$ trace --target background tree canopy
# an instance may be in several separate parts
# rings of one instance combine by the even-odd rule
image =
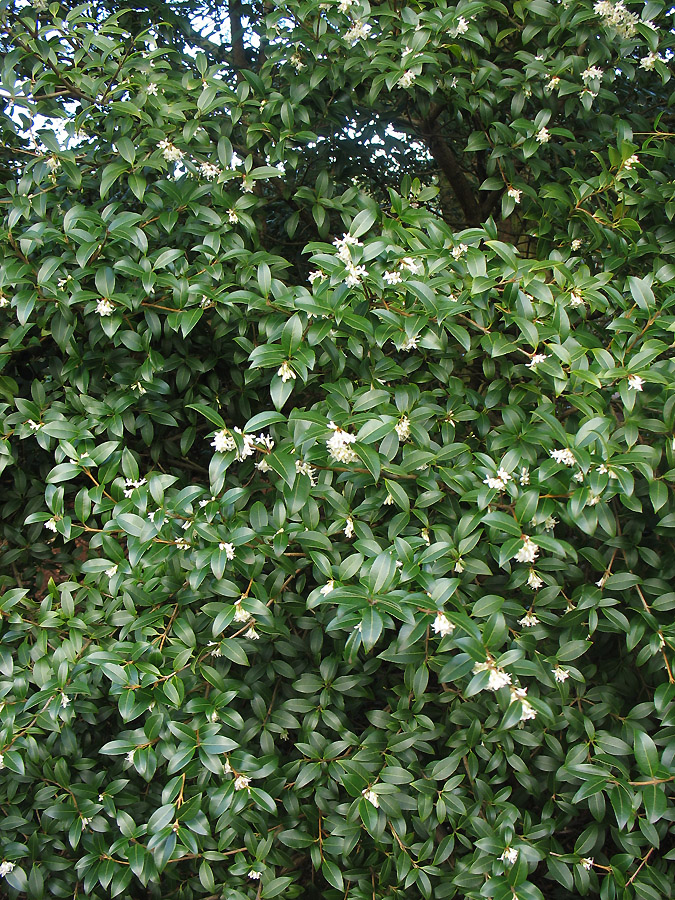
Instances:
[[[675,124],[669,82],[673,18],[663,2],[419,2],[151,3],[144,8],[3,1],[1,9],[0,154],[0,445],[3,487],[0,533],[0,894],[12,898],[259,898],[529,900],[661,900],[675,893],[675,677],[675,553],[675,265]]]

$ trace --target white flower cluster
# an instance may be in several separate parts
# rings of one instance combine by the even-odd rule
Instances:
[[[316,468],[309,463],[297,459],[295,462],[296,473],[303,474],[309,477],[311,486],[316,486]]]
[[[402,344],[401,349],[405,351],[409,351],[417,348],[418,344],[419,336],[420,335],[416,334],[410,337],[406,336]]]
[[[648,71],[653,69],[657,61],[663,62],[664,60],[660,53],[656,52],[650,52],[649,54],[641,58],[640,63],[640,67]]]
[[[482,482],[492,489],[502,490],[506,487],[507,483],[512,480],[512,476],[501,466],[497,471],[496,477],[489,476]]]
[[[535,135],[535,138],[538,143],[548,143],[550,140],[550,133],[546,127],[542,127]]]
[[[571,676],[568,670],[558,665],[552,670],[556,682],[563,683]]]
[[[473,668],[473,673],[477,674],[485,671],[489,671],[488,689],[492,691],[496,691],[511,684],[511,675],[495,664],[494,660],[490,659],[488,661],[480,663],[476,663]]]
[[[364,789],[362,792],[363,797],[376,808],[380,807],[379,806],[379,801],[377,795],[373,790],[369,789]]]
[[[220,167],[214,164],[207,162],[202,162],[199,167],[199,172],[206,180],[211,181],[215,179],[220,175],[221,171]]]
[[[14,863],[9,861],[3,860],[0,864],[0,877],[4,877],[12,872],[15,867]]]
[[[399,263],[400,268],[404,269],[408,271],[412,274],[419,274],[422,270],[422,266],[411,257],[404,257]]]
[[[498,857],[500,861],[507,862],[512,865],[516,863],[519,855],[519,852],[516,848],[506,847],[502,854]]]
[[[402,278],[399,272],[385,271],[383,275],[383,279],[388,285],[398,284],[402,282]]]
[[[235,556],[235,548],[233,544],[229,542],[219,542],[219,550],[225,552],[227,560],[232,560]]]
[[[239,217],[237,212],[233,207],[227,210],[228,216],[228,220],[230,224],[237,224],[239,221]]]
[[[517,189],[511,185],[507,190],[507,196],[512,199],[513,199],[516,204],[519,204],[521,201],[522,190]]]
[[[541,578],[534,569],[531,569],[527,581],[528,586],[534,590],[541,588],[543,584],[543,580]]]
[[[458,260],[465,255],[468,250],[468,245],[461,243],[452,248],[451,254],[455,260]]]
[[[240,774],[234,780],[234,789],[238,791],[241,790],[248,789],[250,784],[251,778]]]
[[[550,358],[550,354],[536,353],[532,357],[529,363],[526,364],[526,367],[533,368],[547,359]]]
[[[210,445],[214,448],[216,452],[228,452],[235,451],[237,446],[232,432],[239,434],[243,437],[243,446],[240,452],[235,457],[237,461],[242,461],[252,455],[256,449],[262,449],[271,450],[274,446],[274,441],[270,436],[262,433],[256,438],[256,436],[244,434],[240,428],[235,426],[233,432],[226,428],[222,429],[216,433],[213,440]]]
[[[416,79],[416,73],[411,70],[407,70],[398,80],[398,86],[405,89],[410,87]]]
[[[594,6],[594,11],[597,15],[601,16],[604,21],[605,26],[611,27],[615,29],[621,37],[628,39],[634,36],[639,19],[637,15],[626,9],[623,0],[617,0],[617,3],[612,0],[598,0]]]
[[[8,306],[10,302],[9,298],[5,296],[3,292],[1,290],[0,293],[0,308],[4,308]]]
[[[328,426],[334,433],[326,443],[329,454],[335,461],[343,463],[351,463],[358,460],[358,456],[354,450],[349,445],[356,441],[356,436],[349,433],[341,428],[331,421]]]
[[[52,517],[44,523],[44,527],[54,533],[58,532],[57,531],[57,517]]]
[[[604,73],[602,68],[595,66],[591,66],[584,70],[581,75],[584,85],[587,85],[594,80],[598,80],[602,79]]]
[[[568,466],[574,466],[576,463],[576,458],[570,449],[568,448],[561,450],[554,450],[550,451],[550,456],[558,463]]]
[[[126,499],[130,498],[132,496],[134,489],[138,488],[147,483],[145,478],[138,480],[133,480],[129,478],[125,478],[124,495]]]
[[[575,308],[586,305],[583,298],[577,291],[570,291],[570,307]]]
[[[523,627],[534,627],[541,623],[537,616],[532,613],[528,612],[524,617],[519,620],[518,619],[518,623]]]
[[[291,367],[289,361],[284,361],[280,367],[277,372],[277,376],[281,378],[283,383],[285,383],[290,380],[294,380],[298,377]]]
[[[643,391],[644,379],[637,375],[632,375],[628,377],[628,389],[638,391]]]
[[[108,298],[102,298],[97,301],[96,312],[102,317],[106,317],[111,315],[114,311],[114,306]]]
[[[348,518],[347,516],[344,532],[345,537],[349,539],[353,536],[354,532],[354,523],[353,519],[350,515]]]
[[[352,44],[356,43],[359,40],[367,38],[372,29],[372,27],[367,23],[362,22],[360,19],[354,19],[352,26],[344,35],[344,39],[348,42]]]
[[[158,149],[162,150],[162,155],[165,160],[171,162],[176,162],[182,160],[184,153],[166,138],[158,143]]]
[[[442,637],[449,635],[455,630],[455,626],[447,617],[444,612],[438,611],[435,619],[431,626],[434,633],[438,634]]]
[[[533,542],[529,536],[523,536],[523,545],[519,550],[514,558],[519,562],[533,563],[537,557],[539,552],[539,548],[537,544]]]
[[[457,24],[450,29],[449,34],[451,38],[455,38],[467,32],[469,27],[469,23],[463,16],[459,16]]]
[[[520,722],[524,722],[535,718],[537,714],[535,709],[527,699],[527,689],[518,687],[511,686],[510,688],[511,702],[519,701],[521,704],[521,713]]]
[[[410,430],[410,422],[408,417],[404,415],[393,427],[396,432],[400,441],[404,441],[410,438],[411,431]]]

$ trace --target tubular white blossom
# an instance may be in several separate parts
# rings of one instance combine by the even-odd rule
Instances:
[[[447,617],[444,612],[438,611],[435,619],[431,626],[434,633],[439,634],[443,637],[452,633],[455,629],[455,625]]]
[[[540,143],[546,143],[550,141],[550,133],[546,127],[542,127],[535,135],[536,141]]]
[[[372,804],[375,808],[379,808],[379,800],[376,793],[369,789],[363,789],[362,794],[367,801]]]
[[[297,375],[291,367],[288,361],[284,361],[278,370],[277,375],[281,378],[283,383],[285,383],[290,380],[295,380],[297,377]]]
[[[410,423],[407,416],[404,416],[393,426],[400,440],[403,441],[407,440],[410,436]]]
[[[568,670],[558,665],[551,670],[553,674],[556,682],[561,683],[565,682],[570,676],[570,674]]]
[[[111,315],[114,311],[114,306],[108,298],[102,298],[98,300],[96,307],[96,312],[102,317],[106,317]]]
[[[533,542],[529,536],[523,536],[523,545],[517,553],[514,558],[519,562],[533,563],[539,554],[539,548],[537,544]]]
[[[628,377],[628,388],[632,390],[639,391],[643,391],[644,379],[637,375],[632,375]]]
[[[343,463],[350,463],[358,460],[358,455],[349,445],[356,440],[356,436],[347,432],[330,422],[328,427],[334,429],[334,434],[326,443],[329,454],[335,461]]]
[[[248,788],[251,780],[251,778],[240,774],[234,780],[234,789],[238,791],[243,790]]]
[[[556,462],[569,466],[574,466],[576,463],[576,459],[569,447],[561,450],[555,450],[549,451],[550,455]]]

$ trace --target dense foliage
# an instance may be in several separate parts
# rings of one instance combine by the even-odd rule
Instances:
[[[675,116],[668,82],[673,20],[662,2],[445,0],[305,0],[214,8],[156,3],[143,9],[3,0],[0,17],[4,55],[0,85],[0,457],[3,485],[0,549],[0,895],[15,898],[401,898],[662,900],[675,894],[675,677],[675,553],[675,265]]]

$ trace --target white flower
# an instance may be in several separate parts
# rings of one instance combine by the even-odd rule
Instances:
[[[591,66],[584,70],[581,75],[583,83],[586,85],[591,81],[595,79],[601,79],[603,75],[603,69],[596,66]]]
[[[511,702],[521,702],[521,711],[520,722],[522,722],[536,718],[536,711],[527,699],[527,688],[511,687],[510,690],[511,698]]]
[[[571,291],[570,296],[570,307],[576,308],[584,305],[584,301],[582,297],[579,293],[575,291]]]
[[[60,703],[62,708],[66,708],[71,702],[71,699],[64,693],[62,693]]]
[[[428,530],[425,526],[425,528],[422,528],[420,534],[422,538],[428,546],[430,545],[431,541],[430,535]]]
[[[342,238],[335,238],[333,244],[338,250],[337,257],[343,262],[348,264],[351,260],[351,255],[350,246],[359,247],[363,247],[363,243],[350,234],[344,233]]]
[[[210,652],[212,656],[217,658],[221,656],[221,646],[220,642],[213,642],[209,641],[206,646],[214,648]]]
[[[297,53],[291,54],[290,61],[292,65],[293,65],[297,72],[299,72],[307,66],[302,60],[301,56]]]
[[[320,270],[316,270],[309,273],[308,279],[312,285],[317,281],[323,281],[326,277],[324,273]]]
[[[405,257],[399,262],[399,266],[413,274],[419,274],[422,270],[422,266],[418,263],[411,257]]]
[[[236,443],[230,432],[226,429],[222,429],[215,434],[214,439],[211,443],[211,446],[215,448],[216,452],[226,452],[236,450]]]
[[[412,70],[408,70],[398,79],[398,86],[404,89],[409,88],[413,83],[415,81],[416,75]]]
[[[281,378],[283,383],[285,383],[290,380],[294,380],[298,377],[291,367],[288,361],[284,361],[280,367],[277,372],[277,376]]]
[[[511,681],[511,675],[496,665],[492,659],[486,662],[474,664],[473,671],[474,675],[484,671],[489,671],[488,690],[496,691],[505,686],[510,685]]]
[[[334,434],[326,443],[329,454],[335,461],[345,463],[350,463],[358,460],[358,455],[349,445],[356,440],[356,436],[347,432],[330,422],[328,427],[334,430]]]
[[[507,191],[507,196],[513,199],[516,204],[519,204],[521,201],[522,190],[517,189],[513,187],[509,187]]]
[[[83,828],[87,826],[91,823],[93,817],[87,817],[81,816],[81,823]]]
[[[403,441],[407,440],[410,436],[410,423],[408,417],[404,415],[394,426],[394,428],[400,440]]]
[[[537,544],[533,542],[529,536],[523,536],[523,545],[517,553],[514,558],[519,562],[533,563],[537,557],[539,552],[539,548]]]
[[[659,53],[651,52],[646,56],[641,58],[640,63],[640,67],[646,70],[650,70],[654,68],[656,62],[661,60],[661,56]]]
[[[580,863],[585,870],[591,870],[593,866],[594,862],[594,858],[581,858]]]
[[[346,523],[344,529],[344,533],[345,537],[349,539],[353,536],[354,532],[354,524],[352,516],[346,518]]]
[[[140,382],[137,382],[131,385],[131,389],[134,390],[138,391],[139,396],[141,396],[147,392],[146,390]]]
[[[54,172],[58,170],[61,166],[61,162],[56,156],[52,155],[46,159],[46,164],[50,172]]]
[[[500,856],[499,860],[506,862],[512,865],[517,861],[519,855],[519,851],[515,848],[507,847]]]
[[[525,366],[531,368],[532,368],[548,359],[551,355],[540,353],[538,353],[533,355],[530,362]]]
[[[180,161],[183,157],[183,151],[173,145],[173,143],[166,139],[164,139],[158,143],[158,149],[160,149],[165,160],[171,162]]]
[[[545,91],[552,91],[558,87],[560,83],[560,77],[556,76],[551,76],[549,80],[545,86]]]
[[[135,750],[135,748],[134,748],[126,754],[126,762],[130,764],[133,764],[134,760]]]
[[[0,291],[0,308],[4,308],[8,306],[10,302],[8,298]]]
[[[252,869],[248,873],[248,877],[253,880],[259,880],[261,877],[261,872]]]
[[[379,807],[379,800],[376,793],[369,789],[363,789],[362,794],[367,801],[377,808]]]
[[[249,612],[242,607],[242,599],[240,598],[234,603],[235,611],[233,621],[239,623],[243,623],[247,622],[252,618]]]
[[[406,336],[401,347],[401,349],[405,351],[409,351],[417,348],[417,344],[419,337],[418,333],[413,336],[409,337]]]
[[[158,86],[155,82],[151,82],[146,86],[146,91],[148,95],[156,96],[158,91]]]
[[[522,467],[519,478],[519,482],[522,487],[530,484],[530,478],[529,473],[526,467]]]
[[[226,758],[223,764],[223,770],[224,774],[229,774],[233,771],[230,763],[229,758]]]
[[[465,566],[462,559],[460,558],[454,563],[453,571],[458,574],[462,574],[465,570]]]
[[[458,37],[460,35],[464,34],[468,31],[469,25],[468,21],[461,15],[458,20],[456,25],[450,29],[450,36],[454,38]]]
[[[544,527],[546,531],[552,531],[558,523],[558,520],[553,516],[548,516],[544,522]]]
[[[338,11],[344,14],[348,12],[349,8],[357,2],[357,0],[340,0],[338,7]]]
[[[551,670],[554,676],[556,682],[561,683],[565,682],[569,678],[570,674],[568,670],[556,664],[556,667]]]
[[[203,162],[199,167],[200,174],[206,179],[210,181],[216,179],[220,175],[221,171],[220,167],[214,164],[207,162]]]
[[[335,585],[333,579],[331,579],[320,589],[320,593],[324,596],[326,596],[334,590]]]
[[[571,243],[571,247],[572,251],[576,251],[580,249],[583,245],[583,241],[578,238],[574,238]]]
[[[393,505],[393,497],[392,495],[388,493],[383,503],[383,505],[387,505],[388,506]]]
[[[253,623],[245,633],[244,637],[251,640],[257,640],[261,637],[256,631]]]
[[[303,474],[309,477],[311,486],[316,486],[316,470],[310,463],[299,460],[295,460],[296,473]]]
[[[628,377],[628,388],[637,391],[643,391],[644,379],[637,375],[632,375]]]
[[[174,543],[177,548],[183,550],[187,550],[191,548],[190,542],[183,538],[177,538]]]
[[[44,527],[49,530],[55,533],[57,532],[57,517],[52,517],[44,523]]]
[[[386,271],[383,276],[384,281],[388,284],[398,284],[402,282],[402,278],[399,272]]]
[[[242,176],[242,183],[241,187],[243,192],[248,193],[252,193],[254,189],[254,183],[253,179],[245,176]]]
[[[468,251],[468,247],[465,243],[461,243],[454,247],[451,252],[454,259],[458,260]]]
[[[524,617],[518,620],[518,624],[519,624],[523,627],[533,627],[540,624],[540,620],[533,614],[528,612]]]
[[[219,550],[224,551],[226,555],[226,559],[230,560],[234,559],[235,555],[235,548],[233,544],[228,542],[219,542]]]
[[[12,872],[15,867],[15,863],[8,861],[3,861],[0,865],[0,877],[3,877]]]
[[[442,611],[438,611],[435,619],[431,626],[434,633],[439,634],[444,637],[450,634],[455,630],[455,626]]]
[[[347,274],[345,278],[345,282],[348,287],[354,287],[361,284],[361,279],[367,275],[367,269],[363,266],[356,266],[350,262],[346,264]]]
[[[111,315],[114,311],[114,306],[109,299],[105,298],[101,298],[97,303],[96,308],[96,312],[102,317],[106,317]]]
[[[589,498],[586,503],[586,505],[590,507],[594,506],[598,504],[600,500],[599,496],[595,494],[591,494]]]
[[[4,769],[4,754],[0,753],[0,770]]]
[[[361,21],[360,19],[355,19],[351,28],[346,33],[345,31],[344,37],[346,41],[353,44],[359,40],[367,38],[372,29],[370,25]]]
[[[639,20],[637,16],[625,8],[624,0],[618,0],[618,2],[612,2],[612,0],[598,0],[594,6],[594,12],[603,18],[605,26],[614,28],[622,37],[627,39],[632,37],[635,33],[637,24]]]
[[[566,465],[567,466],[572,466],[576,464],[576,459],[569,447],[562,450],[555,450],[549,451],[551,456],[557,463]]]
[[[247,789],[249,786],[251,778],[240,774],[234,780],[234,787],[236,791]]]
[[[530,570],[527,581],[528,586],[534,590],[539,589],[543,585],[543,581],[533,568]]]
[[[601,589],[604,588],[606,582],[610,574],[610,573],[606,571],[596,583],[596,586]]]
[[[581,470],[572,476],[574,480],[580,483],[583,482],[584,478],[584,474]]]
[[[228,212],[228,219],[230,224],[237,224],[239,221],[239,217],[237,212],[234,208],[230,208],[227,212]]]
[[[536,141],[540,143],[547,143],[550,139],[550,133],[546,127],[543,127],[536,133],[535,137]]]
[[[129,478],[125,478],[125,485],[123,490],[125,498],[129,499],[132,495],[134,490],[146,484],[147,483],[145,478],[138,480],[133,480]],[[185,524],[183,527],[186,528]]]

